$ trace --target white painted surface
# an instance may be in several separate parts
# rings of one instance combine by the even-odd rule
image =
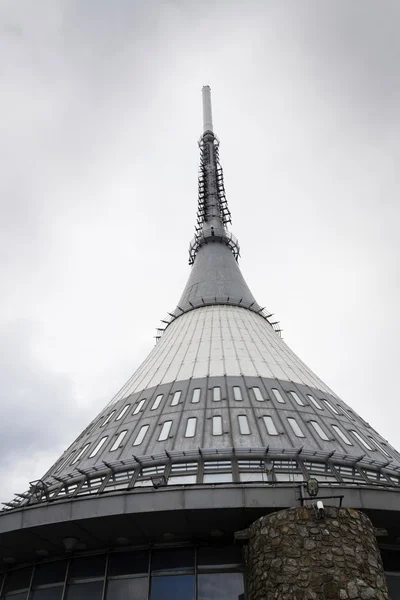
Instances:
[[[182,315],[169,326],[156,346],[126,384],[113,399],[114,402],[130,394],[159,384],[199,377],[224,375],[239,376],[258,376],[302,383],[329,393],[333,393],[291,350],[264,319],[252,311],[238,307],[222,305],[216,305],[196,309]]]

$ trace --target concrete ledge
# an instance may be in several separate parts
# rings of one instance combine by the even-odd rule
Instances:
[[[246,528],[256,519],[271,512],[292,506],[301,506],[299,485],[231,484],[179,487],[151,488],[84,497],[27,507],[4,512],[0,516],[0,558],[10,555],[10,547],[16,550],[18,561],[31,560],[39,548],[48,548],[52,555],[56,552],[63,553],[62,538],[73,534],[85,543],[88,550],[111,546],[119,535],[127,537],[134,543],[153,543],[161,541],[166,530],[176,536],[177,540],[206,537],[216,530],[220,531],[232,541],[234,532]],[[343,495],[343,506],[362,510],[370,516],[375,527],[385,528],[400,536],[400,491],[374,488],[331,488],[321,485],[320,496]],[[324,500],[324,504],[338,505],[338,500]]]

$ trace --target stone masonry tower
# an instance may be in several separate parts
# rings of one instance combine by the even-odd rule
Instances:
[[[204,130],[201,138],[197,222],[189,250],[190,276],[178,304],[163,321],[155,347],[125,385],[39,481],[30,482],[29,489],[8,502],[0,515],[0,562],[3,566],[0,599],[27,600],[182,600],[196,600],[349,599],[388,598],[381,555],[393,598],[400,598],[397,574],[400,570],[400,454],[308,368],[283,341],[278,323],[254,298],[239,268],[239,242],[227,227],[232,221],[225,194],[218,140],[213,129],[210,88],[203,87]],[[317,497],[310,496],[314,485],[320,485]]]

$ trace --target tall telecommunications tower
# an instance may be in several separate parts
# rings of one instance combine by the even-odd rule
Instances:
[[[177,306],[163,321],[155,347],[124,386],[39,481],[31,482],[29,489],[8,502],[0,516],[0,559],[4,568],[0,597],[16,600],[75,600],[79,599],[186,600],[286,598],[388,598],[376,536],[379,542],[393,595],[400,566],[400,454],[308,368],[283,341],[277,320],[256,301],[238,266],[239,243],[228,229],[231,217],[226,198],[217,137],[213,128],[210,87],[203,87],[204,130],[201,137],[197,221],[189,252],[190,276]]]

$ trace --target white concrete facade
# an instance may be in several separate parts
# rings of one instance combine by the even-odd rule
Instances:
[[[209,376],[259,376],[304,384],[327,393],[334,394],[293,352],[265,319],[250,310],[234,306],[216,305],[196,309],[183,314],[169,326],[156,346],[129,380],[113,399],[112,403],[135,392],[160,384]]]

